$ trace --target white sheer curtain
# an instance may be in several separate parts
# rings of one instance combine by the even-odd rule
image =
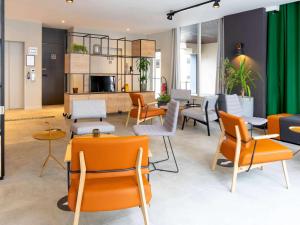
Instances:
[[[225,91],[223,75],[224,66],[223,62],[224,64],[224,19],[222,18],[218,20],[218,46],[217,65],[216,86],[216,93],[219,94],[223,94]]]
[[[180,28],[173,28],[172,31],[172,40],[171,38],[172,45],[171,64],[172,68],[171,73],[171,88],[174,89],[179,89],[180,87]]]

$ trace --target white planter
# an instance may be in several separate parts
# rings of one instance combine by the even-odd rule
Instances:
[[[254,99],[253,97],[243,96],[245,97],[239,96],[239,99],[242,107],[243,113],[243,115],[249,117],[253,117],[254,109]]]

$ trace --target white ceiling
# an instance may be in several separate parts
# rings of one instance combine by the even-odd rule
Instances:
[[[266,7],[289,2],[293,2],[296,0],[221,0],[221,7],[218,9],[214,9],[211,4],[203,6],[179,13],[175,17],[172,22],[166,19],[166,12],[178,9],[205,1],[206,0],[74,0],[74,4],[68,4],[63,0],[6,0],[6,17],[12,19],[24,20],[41,22],[46,26],[61,28],[77,27],[125,32],[128,27],[131,33],[140,34],[148,34],[163,31],[178,26],[189,25],[203,21],[207,21],[228,15],[261,7]],[[65,24],[61,24],[62,19],[66,21]]]

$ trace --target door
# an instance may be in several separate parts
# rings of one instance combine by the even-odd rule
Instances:
[[[48,28],[43,28],[42,61],[43,66],[42,71],[42,105],[56,105],[64,103],[64,57],[66,45],[66,31],[64,30]]]
[[[5,109],[17,109],[24,108],[24,51],[24,43],[20,42],[14,42],[6,41],[5,44]]]

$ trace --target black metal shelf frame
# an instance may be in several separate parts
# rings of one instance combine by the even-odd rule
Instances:
[[[132,40],[128,40],[124,37],[116,39],[115,38],[111,38],[107,35],[97,34],[92,34],[77,32],[69,32],[67,37],[68,43],[67,53],[72,53],[70,44],[74,43],[74,38],[80,38],[83,46],[88,46],[89,64],[89,73],[76,73],[66,74],[66,82],[67,86],[71,87],[70,78],[68,75],[75,74],[83,74],[83,92],[85,87],[85,76],[89,75],[89,93],[91,89],[90,76],[93,75],[108,75],[115,76],[115,91],[118,92],[124,88],[124,86],[128,81],[128,76],[130,76],[131,87],[131,91],[133,91],[134,85],[134,78],[137,76],[141,76],[141,73],[127,73],[125,66],[129,60],[132,68],[134,67],[134,60],[137,59],[137,60],[141,58],[141,46],[140,49],[140,56],[134,56],[127,54],[127,47],[129,42],[132,43]],[[103,57],[112,58],[116,59],[116,73],[91,73],[91,57]],[[100,53],[96,55],[93,51],[94,43],[100,45]],[[111,43],[115,42],[117,48],[111,48]],[[112,49],[116,49],[116,54],[110,51]],[[66,86],[65,90],[70,93],[71,89],[70,91]],[[120,81],[120,87],[119,87],[119,79]],[[151,56],[147,58],[152,58]],[[120,47],[121,53],[119,50]],[[141,92],[141,84],[140,87]]]

